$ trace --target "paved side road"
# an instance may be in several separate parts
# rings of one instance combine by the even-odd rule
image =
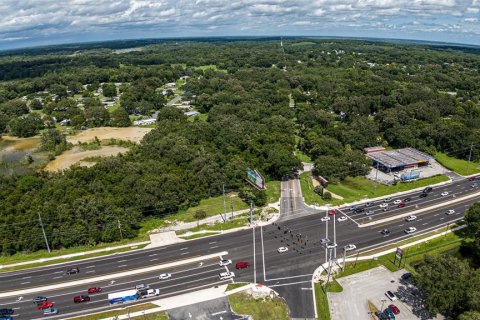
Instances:
[[[168,313],[169,319],[174,320],[186,320],[190,319],[197,320],[205,320],[209,319],[216,320],[227,320],[246,319],[248,318],[243,316],[234,314],[231,309],[227,297],[223,297],[217,299],[194,304],[173,309],[169,310]]]

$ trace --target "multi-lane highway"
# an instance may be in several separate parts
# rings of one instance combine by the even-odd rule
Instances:
[[[85,284],[45,292],[41,291],[22,296],[22,301],[16,301],[19,297],[15,295],[0,299],[0,307],[14,308],[16,319],[30,319],[43,318],[41,311],[37,310],[31,299],[37,295],[44,295],[54,301],[61,313],[57,318],[64,318],[68,315],[81,314],[94,310],[109,308],[106,298],[107,293],[133,288],[136,284],[145,283],[161,290],[161,297],[179,294],[228,282],[219,280],[218,274],[226,269],[218,265],[220,257],[189,264],[184,264],[158,271],[139,274],[101,282],[88,282],[90,278],[149,267],[175,261],[228,251],[226,258],[236,261],[248,261],[251,265],[249,269],[237,270],[235,281],[243,281],[264,283],[276,290],[286,299],[290,307],[292,317],[314,318],[311,284],[312,271],[325,260],[325,250],[321,242],[325,235],[326,224],[332,231],[333,221],[321,222],[326,213],[309,208],[303,204],[297,180],[282,181],[281,219],[278,224],[265,226],[167,246],[64,264],[0,274],[0,293],[13,292],[20,289],[41,287],[45,285],[67,283],[73,280],[86,279]],[[462,197],[480,192],[479,187],[471,187],[472,182],[465,179],[445,186],[434,188],[425,199],[419,197],[420,192],[415,192],[390,199],[388,211],[379,210],[380,201],[374,202],[375,214],[366,217],[364,213],[354,213],[341,207],[336,216],[337,220],[344,213],[350,217],[345,221],[336,223],[336,232],[339,254],[345,245],[354,244],[361,251],[412,236],[403,231],[410,226],[418,228],[416,234],[443,226],[462,218],[464,211],[473,203],[478,201],[478,196],[461,201]],[[358,225],[422,209],[426,210],[417,214],[417,220],[408,222],[401,218],[363,227]],[[89,303],[73,304],[73,296],[86,293],[86,289],[98,285],[104,289],[101,294],[93,295]],[[411,198],[404,208],[393,207],[393,200]],[[66,275],[64,271],[73,266],[80,267],[80,274]],[[171,280],[158,280],[158,274],[168,272],[172,274]],[[276,251],[282,245],[290,249],[282,255]],[[390,231],[390,235],[384,235],[379,232],[387,227]],[[444,204],[436,209],[425,209],[434,204]],[[456,212],[450,215],[445,214],[450,208]],[[458,202],[447,205],[452,199]],[[231,271],[235,266],[229,265]],[[440,195],[448,191],[446,196]]]

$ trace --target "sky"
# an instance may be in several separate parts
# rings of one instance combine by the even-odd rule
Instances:
[[[0,50],[43,45],[123,39],[222,36],[316,36],[393,38],[463,43],[480,45],[480,0],[289,0],[81,0],[0,0]]]

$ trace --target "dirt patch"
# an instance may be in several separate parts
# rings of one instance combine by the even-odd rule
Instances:
[[[343,197],[336,194],[332,192],[331,192],[328,188],[324,190],[327,191],[331,193],[332,197],[332,198],[341,200],[345,199]],[[319,185],[320,185],[320,182],[312,176],[311,178],[312,184],[314,188]]]
[[[4,142],[5,150],[8,151],[19,151],[30,150],[38,147],[40,143],[40,137],[21,138],[9,136],[2,136],[0,140]],[[2,149],[1,146],[0,149]],[[2,145],[1,143],[0,146]]]
[[[77,145],[80,142],[84,143],[94,141],[96,136],[100,140],[115,139],[133,141],[131,142],[139,143],[147,133],[151,131],[154,128],[127,127],[123,128],[107,127],[100,127],[98,128],[94,128],[83,131],[78,134],[74,136],[67,137],[67,141]]]
[[[81,151],[79,147],[75,147],[65,152],[54,160],[47,164],[45,168],[46,171],[57,171],[66,169],[75,164],[78,164],[82,166],[93,166],[96,162],[91,162],[83,161],[81,160],[90,157],[101,157],[114,156],[120,153],[124,153],[128,151],[128,148],[126,148],[115,146],[104,146],[97,150]]]

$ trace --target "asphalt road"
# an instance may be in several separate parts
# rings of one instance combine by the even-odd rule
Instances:
[[[303,205],[297,181],[284,181],[282,185],[282,220],[278,224],[230,233],[214,237],[205,238],[158,248],[118,254],[107,257],[95,258],[79,262],[0,274],[0,291],[11,291],[16,289],[27,288],[115,273],[223,251],[230,252],[225,258],[232,259],[234,263],[238,261],[249,261],[251,265],[250,269],[236,270],[236,281],[260,282],[269,285],[283,296],[289,305],[293,318],[314,318],[314,313],[311,286],[311,276],[315,268],[325,261],[325,250],[320,240],[325,237],[326,225],[333,229],[333,219],[327,222],[320,221],[324,214]],[[61,312],[60,319],[68,314],[81,314],[88,310],[109,308],[106,298],[106,293],[131,288],[140,283],[147,283],[160,288],[162,295],[168,296],[209,287],[229,281],[219,281],[218,275],[224,268],[218,266],[218,262],[214,259],[201,265],[186,265],[163,271],[173,273],[172,280],[158,281],[159,272],[142,274],[121,279],[112,284],[108,283],[91,283],[85,286],[68,288],[47,292],[37,292],[52,299]],[[470,204],[478,201],[478,197],[421,213],[415,221],[407,222],[402,218],[369,227],[359,228],[355,219],[335,223],[339,255],[343,254],[343,246],[354,243],[360,251],[398,240],[445,225],[462,218],[464,212]],[[472,193],[471,182],[462,180],[450,185],[436,189],[428,196],[402,209],[402,213],[412,210],[417,204],[420,208],[428,203],[440,203]],[[34,295],[24,296],[24,302],[15,302],[15,297],[0,299],[0,307],[14,307],[17,319],[43,318],[31,301]],[[92,301],[88,303],[73,304],[73,296],[86,293],[86,288],[99,285],[107,290],[101,294],[92,296]],[[71,266],[78,266],[81,272],[76,275],[67,276],[64,271]],[[419,229],[415,234],[407,235],[404,231],[409,225]],[[381,219],[395,211],[391,210],[373,217],[373,221]],[[281,245],[289,248],[288,252],[280,254],[276,251]],[[451,193],[445,197],[435,195],[442,190],[447,190]],[[379,232],[385,228],[389,228],[391,232],[388,236],[384,236]],[[446,209],[455,209],[455,214],[445,215]],[[411,195],[419,197],[417,192]],[[426,202],[434,198],[435,202]]]

